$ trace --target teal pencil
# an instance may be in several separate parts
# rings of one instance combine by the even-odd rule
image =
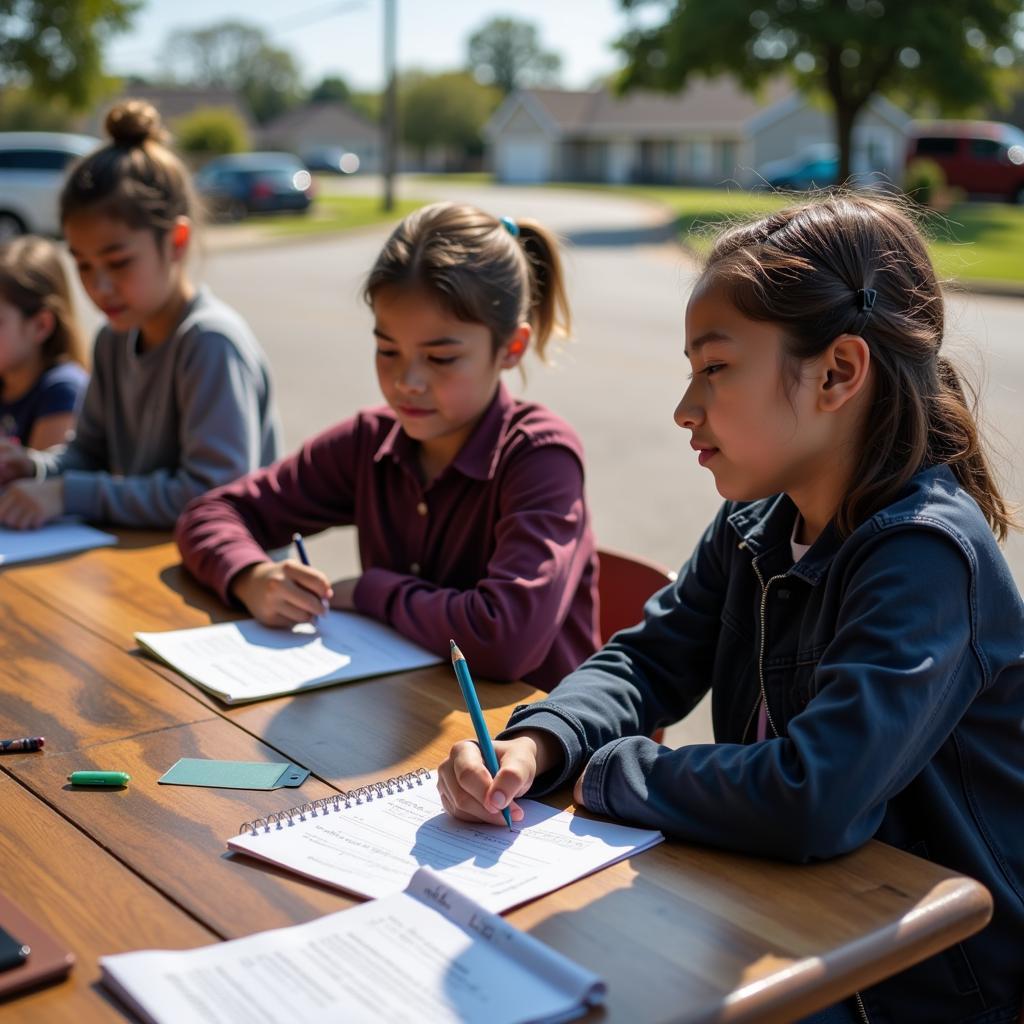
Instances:
[[[470,714],[478,742],[480,746],[485,764],[493,777],[497,775],[499,767],[495,750],[486,725],[471,676],[464,656],[454,640],[450,640],[451,658],[463,697]],[[504,807],[501,812],[508,827],[511,831],[511,817],[509,807]]]

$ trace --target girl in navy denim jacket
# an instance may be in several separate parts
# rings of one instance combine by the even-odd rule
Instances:
[[[726,502],[674,582],[650,599],[641,624],[619,633],[542,701],[517,710],[496,745],[501,769],[492,780],[474,743],[457,743],[438,773],[442,801],[455,817],[500,823],[502,806],[521,818],[515,797],[542,794],[575,778],[575,799],[583,807],[694,842],[801,862],[840,855],[875,837],[982,880],[994,896],[994,919],[981,933],[819,1015],[818,1020],[907,1022],[1017,1022],[1024,989],[1024,605],[997,543],[1013,524],[980,446],[975,422],[954,369],[939,352],[944,332],[943,294],[914,223],[892,201],[834,195],[728,230],[717,241],[687,306],[685,351],[694,372],[674,415]],[[710,687],[716,743],[670,749],[647,737],[689,713]]]

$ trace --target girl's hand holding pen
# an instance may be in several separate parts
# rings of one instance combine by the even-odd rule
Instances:
[[[439,767],[437,776],[438,788],[442,803],[448,814],[460,820],[479,821],[504,826],[501,810],[508,806],[513,821],[521,821],[525,813],[514,800],[529,790],[538,774],[542,774],[557,764],[562,756],[558,741],[551,735],[539,730],[526,730],[509,740],[494,740],[494,746],[500,770],[493,778],[484,763],[479,744],[470,740],[461,741],[452,747],[448,757]]]
[[[231,590],[257,620],[270,627],[289,628],[296,624],[314,622],[325,610],[325,604],[335,593],[326,575],[316,569],[291,559],[281,562],[262,562],[246,568],[237,575],[231,585]]]

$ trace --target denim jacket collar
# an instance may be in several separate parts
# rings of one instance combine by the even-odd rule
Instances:
[[[789,541],[797,509],[794,502],[784,493],[772,497],[739,505],[726,519],[741,540],[741,545],[750,551],[772,575],[782,572],[802,579],[814,586],[821,581],[843,542],[834,523],[830,522],[800,561],[793,565]],[[965,513],[958,511],[957,505],[970,500],[962,496],[952,500],[959,493],[955,476],[947,465],[939,464],[918,472],[908,483],[906,491],[891,504],[857,527],[860,531],[873,521],[885,525],[917,517],[927,505],[941,495],[952,520]]]
[[[793,563],[790,542],[795,518],[798,513],[795,503],[784,493],[743,505],[728,516],[729,524],[741,539],[741,545],[751,552],[755,559],[759,558],[769,575],[785,573],[802,579],[813,586],[820,582],[841,545],[841,540],[833,523],[829,523],[798,563]]]

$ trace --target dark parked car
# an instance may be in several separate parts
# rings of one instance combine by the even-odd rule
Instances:
[[[347,175],[357,172],[361,163],[357,154],[336,146],[318,146],[302,152],[302,159],[309,171],[322,171],[330,173]]]
[[[249,214],[287,211],[305,213],[311,205],[313,193],[312,179],[308,170],[298,158],[290,154],[275,152],[237,154],[214,159],[196,175],[195,183],[212,216],[236,221]]]
[[[924,158],[935,162],[943,170],[948,185],[961,188],[970,195],[991,196],[1024,204],[1024,132],[1012,125],[996,122],[974,121],[941,121],[937,122],[917,122],[910,127],[907,156],[908,164],[917,159]]]

